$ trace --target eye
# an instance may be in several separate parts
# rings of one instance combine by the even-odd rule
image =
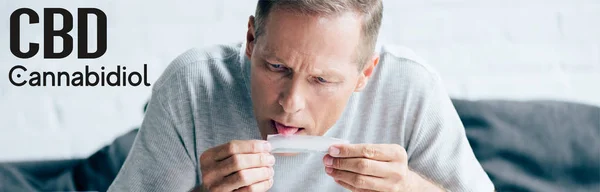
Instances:
[[[327,83],[329,82],[325,79],[321,77],[316,77],[316,80],[320,82],[321,83]]]
[[[278,64],[269,64],[269,66],[270,70],[275,71],[285,71],[286,69],[286,68],[282,66],[284,65]]]

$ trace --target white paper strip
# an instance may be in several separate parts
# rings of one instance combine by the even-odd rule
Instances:
[[[292,135],[286,136],[278,134],[274,135],[267,135],[267,141],[272,145],[272,153],[309,153],[313,152],[320,153],[327,153],[330,146],[334,144],[346,144],[350,142],[340,139],[328,137],[318,136],[296,135]]]

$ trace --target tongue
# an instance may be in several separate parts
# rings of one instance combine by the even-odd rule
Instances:
[[[275,123],[276,128],[278,133],[286,136],[288,135],[292,135],[298,132],[299,128],[295,127],[289,127],[279,124],[280,123]]]

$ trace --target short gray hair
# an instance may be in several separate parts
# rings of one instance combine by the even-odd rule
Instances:
[[[381,23],[383,9],[382,0],[259,0],[257,4],[255,16],[255,38],[257,38],[263,34],[266,23],[269,13],[276,9],[282,9],[303,14],[314,15],[337,15],[348,12],[352,12],[360,14],[362,18],[361,43],[358,52],[357,62],[360,64],[358,69],[362,69],[373,52],[374,52]]]

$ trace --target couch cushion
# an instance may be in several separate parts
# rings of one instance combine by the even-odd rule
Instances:
[[[499,191],[600,191],[600,108],[587,105],[553,101],[502,101],[498,100],[478,101],[452,100],[466,129],[467,136],[476,156],[492,180]]]
[[[139,129],[135,129],[119,137],[111,144],[104,147],[86,159],[79,159],[48,161],[12,162],[0,163],[0,191],[106,191],[116,176],[126,158]]]

